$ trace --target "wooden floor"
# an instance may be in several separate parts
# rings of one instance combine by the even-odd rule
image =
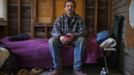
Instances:
[[[102,67],[103,66],[97,65],[91,64],[93,65],[84,65],[83,67],[83,71],[87,73],[89,75],[100,75],[100,71]],[[69,67],[65,67],[63,71],[63,75],[73,75],[72,71],[72,67],[70,65]],[[117,67],[116,69],[114,68],[109,68],[109,75],[124,75],[120,73],[121,72],[117,70]],[[45,70],[39,75],[48,75],[49,71],[50,70]]]

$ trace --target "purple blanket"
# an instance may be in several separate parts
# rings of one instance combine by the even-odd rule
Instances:
[[[10,50],[13,54],[17,55],[17,56],[19,59],[20,63],[22,67],[26,67],[29,68],[34,67],[51,68],[52,66],[52,59],[49,51],[48,44],[48,39],[39,38],[26,40],[24,41],[19,41],[13,42],[8,40],[8,37],[4,37],[6,38],[1,39],[1,43],[2,41]],[[87,39],[87,46],[84,58],[83,63],[89,64],[94,63],[96,63],[98,58],[102,57],[102,53],[100,49],[99,48],[98,44],[96,43],[95,36],[92,36]],[[61,49],[61,54],[63,61],[64,66],[72,65],[73,61],[73,48],[66,46],[62,48]]]

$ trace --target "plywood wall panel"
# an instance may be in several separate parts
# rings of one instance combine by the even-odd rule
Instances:
[[[55,10],[54,8],[55,12],[55,18],[62,15],[65,11],[64,10],[64,4],[66,0],[56,0],[55,3]],[[84,0],[75,0],[76,4],[77,4],[76,9],[76,13],[80,15],[80,16],[84,18]]]
[[[57,17],[62,15],[64,12],[64,2],[67,0],[61,0],[63,1],[59,0],[56,0],[55,3],[55,9],[54,7],[55,11],[55,18],[57,18]]]
[[[38,0],[37,5],[37,16],[38,22],[45,23],[51,23],[52,22],[52,18],[53,14],[52,16],[53,8],[52,10],[53,6],[52,0]]]

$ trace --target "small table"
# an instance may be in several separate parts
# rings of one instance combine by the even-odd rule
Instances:
[[[50,32],[53,26],[50,24],[35,24],[33,28],[33,37],[37,36],[36,35],[36,33],[41,33],[41,35],[44,35],[45,38],[49,38],[50,36]],[[43,29],[43,31],[41,32],[36,31],[36,27],[37,28]],[[42,33],[43,33],[44,34],[42,34]]]

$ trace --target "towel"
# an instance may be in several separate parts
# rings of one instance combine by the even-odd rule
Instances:
[[[134,25],[134,13],[133,15],[134,11],[134,0],[131,0],[131,2],[129,8],[129,17],[130,25],[133,29]]]

